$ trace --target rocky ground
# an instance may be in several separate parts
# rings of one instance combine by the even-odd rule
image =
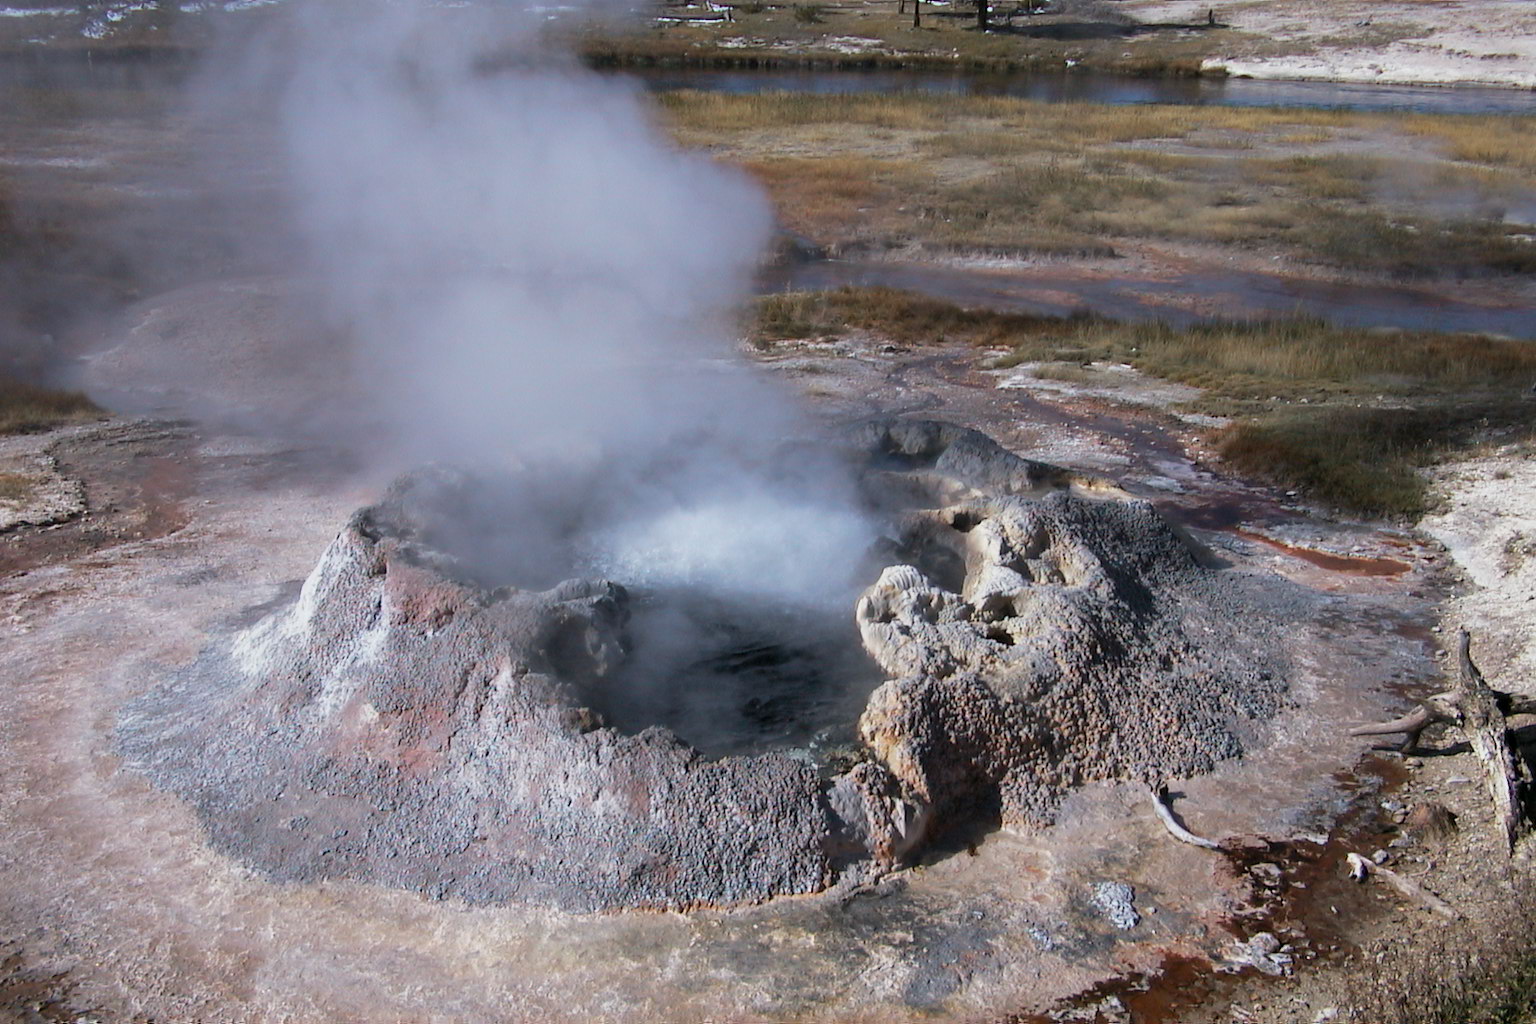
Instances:
[[[1200,542],[1219,571],[1309,594],[1296,608],[1288,710],[1251,736],[1252,757],[1175,785],[1174,807],[1193,832],[1229,841],[1229,853],[1196,850],[1171,839],[1139,785],[1106,781],[1078,789],[1050,828],[1010,827],[940,847],[876,887],[729,910],[596,917],[514,906],[477,908],[349,881],[273,883],[208,847],[193,809],[124,766],[112,733],[124,704],[198,657],[210,638],[286,600],[345,518],[378,487],[315,449],[163,423],[113,423],[49,438],[37,448],[83,487],[89,514],[4,533],[9,567],[0,594],[12,638],[0,653],[6,680],[0,740],[6,750],[0,896],[7,963],[0,1003],[19,1019],[587,1019],[904,1019],[1046,1013],[1069,1019],[1197,1019],[1198,1009],[1156,1010],[1184,991],[1206,1005],[1342,1007],[1324,966],[1385,932],[1439,924],[1416,906],[1397,913],[1382,888],[1343,880],[1343,853],[1384,848],[1414,871],[1423,850],[1390,844],[1405,773],[1461,814],[1463,844],[1480,850],[1479,797],[1466,756],[1422,757],[1423,769],[1368,756],[1369,742],[1344,736],[1347,725],[1391,716],[1409,693],[1436,689],[1436,600],[1452,581],[1439,543],[1411,531],[1322,519],[1289,499],[1212,473],[1193,446],[1200,429],[1149,404],[1000,385],[1018,375],[981,370],[969,350],[900,351],[871,338],[786,347],[769,365],[809,394],[833,421],[920,411],[984,428],[1014,450],[1115,479],[1151,500]],[[1430,886],[1462,903],[1452,854],[1438,854]],[[1487,669],[1497,683],[1507,667],[1489,651]]]
[[[1210,569],[1267,590],[1291,619],[1288,709],[1244,738],[1251,757],[1174,785],[1173,808],[1193,832],[1226,842],[1224,853],[1186,846],[1168,836],[1142,786],[1103,778],[1076,790],[1048,830],[1021,825],[956,837],[879,884],[731,909],[592,915],[518,905],[476,906],[345,878],[270,880],[213,846],[196,809],[125,764],[115,733],[124,708],[195,663],[210,645],[285,605],[354,510],[377,499],[383,483],[309,432],[304,440],[277,440],[250,410],[270,407],[264,378],[283,367],[284,346],[257,346],[230,377],[219,342],[286,323],[270,309],[235,328],[225,320],[271,290],[252,283],[202,286],[135,308],[131,345],[89,364],[92,385],[133,388],[147,420],[123,419],[0,442],[0,872],[0,1018],[29,1021],[336,1020],[975,1020],[1260,1021],[1393,1020],[1390,996],[1423,991],[1511,941],[1501,930],[1526,883],[1497,850],[1474,759],[1451,736],[1429,736],[1431,750],[1403,759],[1344,735],[1349,725],[1389,717],[1443,684],[1445,638],[1465,623],[1491,681],[1515,690],[1529,677],[1531,492],[1536,483],[1529,451],[1495,449],[1439,473],[1448,501],[1421,529],[1337,520],[1284,495],[1219,473],[1203,443],[1209,423],[1168,410],[1188,395],[1113,365],[1094,368],[1088,383],[1039,380],[1022,368],[990,372],[969,348],[907,349],[867,336],[781,346],[763,361],[842,426],[875,416],[936,417],[983,430],[1015,453],[1117,480],[1126,493],[1148,500],[1203,548]],[[1378,852],[1464,915],[1450,922],[1378,883],[1347,880],[1345,855]],[[1456,814],[1457,832],[1435,836],[1409,825],[1413,805],[1433,801]],[[168,357],[199,394],[167,393],[152,387]],[[1316,15],[1352,40],[1344,5]],[[219,426],[180,418],[212,409],[234,413]],[[1257,19],[1279,7],[1256,3],[1221,16]],[[1485,5],[1464,5],[1458,24],[1474,23]],[[1382,52],[1408,53],[1408,35]]]
[[[796,56],[836,60],[918,57],[927,61],[1010,61],[1042,67],[1179,68],[1245,77],[1385,84],[1482,85],[1529,89],[1536,86],[1536,16],[1522,0],[1333,0],[1319,4],[1294,0],[1131,0],[1111,5],[1079,2],[1045,4],[1043,14],[1025,18],[1022,5],[993,4],[1004,27],[990,42],[967,37],[968,11],[959,5],[933,3],[925,30],[907,30],[906,21],[887,1],[824,5],[820,20],[737,11],[731,19],[705,13],[703,5],[653,29],[653,38],[626,44],[627,51],[675,56],[688,51],[722,57],[746,52],[791,63]]]
[[[1247,38],[1217,44],[1217,52],[1205,59],[1207,66],[1224,68],[1229,74],[1260,78],[1288,78],[1387,84],[1484,84],[1536,89],[1536,11],[1519,0],[1445,0],[1441,2],[1358,0],[1320,4],[1275,0],[1242,0],[1222,5],[1196,0],[1134,0],[1128,6],[1141,19],[1153,21],[1189,20],[1208,10]]]

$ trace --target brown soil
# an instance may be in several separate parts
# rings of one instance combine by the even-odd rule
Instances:
[[[79,558],[116,545],[167,536],[181,529],[189,519],[185,504],[196,488],[195,470],[188,454],[194,440],[186,425],[155,423],[114,424],[63,440],[50,449],[62,475],[86,481],[87,512],[69,521],[42,527],[26,527],[0,534],[0,575],[19,574],[38,567]]]

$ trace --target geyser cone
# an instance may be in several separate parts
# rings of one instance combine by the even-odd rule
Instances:
[[[619,580],[578,577],[537,589],[477,581],[488,569],[434,543],[457,534],[442,518],[509,492],[443,469],[407,477],[379,504],[357,513],[322,558],[294,603],[210,650],[197,667],[131,707],[119,732],[129,759],[196,804],[216,845],[279,878],[350,877],[476,901],[528,900],[576,910],[754,901],[878,877],[936,829],[976,819],[1039,825],[1072,787],[1090,779],[1190,775],[1240,751],[1244,719],[1272,712],[1283,687],[1262,617],[1240,579],[1204,569],[1152,509],[1094,481],[1012,456],[978,434],[938,424],[892,423],[865,430],[864,492],[896,516],[884,553],[910,561],[876,570],[850,622],[847,604],[837,616],[891,678],[871,694],[858,722],[863,748],[818,766],[793,746],[868,691],[804,688],[830,670],[815,653],[793,671],[807,701],[786,715],[800,735],[776,737],[775,693],[713,692],[741,719],[760,714],[755,750],[784,743],[784,749],[711,759],[657,724],[635,686],[704,686],[699,677],[653,675],[639,655],[676,625],[654,614]],[[718,656],[701,647],[710,672],[749,681],[793,661],[791,648],[743,645]],[[698,625],[711,617],[679,603]]]

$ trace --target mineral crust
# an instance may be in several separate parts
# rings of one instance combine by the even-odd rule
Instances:
[[[619,581],[575,577],[543,590],[487,585],[476,568],[434,544],[438,518],[471,499],[476,479],[440,468],[412,473],[345,525],[290,603],[257,618],[124,710],[117,735],[127,759],[196,806],[214,846],[278,880],[354,879],[474,902],[528,901],[574,911],[737,904],[868,880],[900,864],[934,832],[981,814],[1008,824],[1044,824],[1070,788],[1092,779],[1187,776],[1241,752],[1246,723],[1274,712],[1283,690],[1273,636],[1240,579],[1206,568],[1151,507],[1102,482],[1013,456],[980,434],[943,424],[902,421],[869,425],[862,435],[865,492],[892,524],[881,559],[888,565],[858,601],[855,622],[864,646],[889,680],[874,690],[857,726],[865,747],[839,775],[788,750],[709,759],[661,727],[628,734],[607,726],[598,713],[629,650],[630,594]]]

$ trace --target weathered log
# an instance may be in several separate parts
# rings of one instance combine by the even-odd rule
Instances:
[[[1355,736],[1386,735],[1400,733],[1406,734],[1399,750],[1403,753],[1411,753],[1417,746],[1420,736],[1429,726],[1438,722],[1460,725],[1462,721],[1462,713],[1454,702],[1457,695],[1456,691],[1449,691],[1426,698],[1413,712],[1388,722],[1362,726],[1351,729],[1348,735]]]
[[[1440,916],[1453,920],[1464,916],[1458,910],[1411,879],[1383,866],[1375,864],[1357,853],[1348,853],[1347,864],[1351,877],[1360,882],[1373,875],[1386,883],[1400,894],[1421,904]]]
[[[1488,684],[1470,656],[1470,635],[1464,628],[1459,631],[1458,661],[1459,669],[1456,689],[1425,698],[1417,709],[1395,720],[1352,728],[1349,735],[1362,736],[1404,733],[1405,739],[1399,749],[1406,754],[1414,750],[1423,731],[1438,721],[1461,727],[1485,769],[1487,789],[1510,852],[1528,826],[1521,801],[1522,788],[1529,784],[1522,762],[1515,757],[1510,747],[1506,717],[1518,714],[1536,714],[1536,698],[1495,690]]]
[[[1459,655],[1458,704],[1464,716],[1463,728],[1477,756],[1484,763],[1488,791],[1508,848],[1511,852],[1526,824],[1520,799],[1521,772],[1509,744],[1504,713],[1500,709],[1498,696],[1486,682],[1470,656],[1470,634],[1462,628],[1459,632]]]

